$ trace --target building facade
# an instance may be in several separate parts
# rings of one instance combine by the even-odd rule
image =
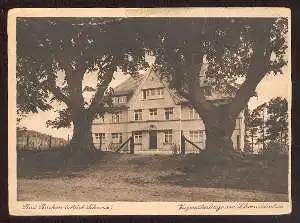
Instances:
[[[171,154],[175,152],[180,152],[181,144],[181,133],[198,147],[198,148],[188,143],[185,145],[185,153],[199,153],[200,149],[205,149],[205,127],[199,115],[187,102],[187,101],[179,96],[166,85],[152,69],[150,71],[134,79],[131,77],[121,84],[114,88],[113,106],[107,107],[107,111],[102,118],[95,119],[92,126],[93,139],[96,147],[105,150],[115,150],[132,135],[134,142],[134,149],[135,153],[148,153],[152,154],[161,153]],[[232,136],[233,143],[236,150],[242,150],[244,146],[244,117],[242,111],[236,121],[236,127]],[[209,96],[207,97],[216,103],[226,103],[226,99]],[[129,146],[125,145],[124,150],[128,152]]]

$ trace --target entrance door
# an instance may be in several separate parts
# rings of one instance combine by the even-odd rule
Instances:
[[[240,135],[237,135],[237,149],[239,152],[241,148],[240,147]]]
[[[157,149],[157,131],[152,130],[152,131],[149,132],[149,149]]]

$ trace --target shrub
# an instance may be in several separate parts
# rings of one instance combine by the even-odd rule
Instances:
[[[263,152],[262,150],[262,155],[267,156],[275,156],[286,155],[288,151],[288,146],[285,144],[279,142],[273,141],[268,143],[265,150]]]

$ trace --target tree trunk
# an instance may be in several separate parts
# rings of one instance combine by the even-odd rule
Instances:
[[[254,141],[253,130],[252,132],[252,136],[251,141],[252,139],[251,143],[252,141],[251,148],[252,146],[252,151],[254,151]]]
[[[95,147],[93,141],[92,133],[91,131],[92,119],[89,119],[87,115],[81,115],[81,117],[76,120],[73,120],[73,126],[74,124],[73,131],[73,135],[69,145],[73,153],[74,152],[85,152],[94,151]]]
[[[206,133],[206,148],[207,152],[211,153],[217,156],[225,156],[233,154],[234,151],[233,144],[231,137],[233,133],[235,125],[235,119],[226,118],[224,119],[223,115],[227,115],[224,109],[216,108],[204,119],[203,120],[205,125]]]
[[[228,132],[222,131],[221,126],[219,127],[221,128],[207,127],[206,136],[206,149],[211,151],[212,153],[217,154],[228,154],[234,151],[232,139],[231,138],[233,131],[232,132]]]

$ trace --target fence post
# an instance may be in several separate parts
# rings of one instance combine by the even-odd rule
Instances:
[[[134,154],[134,140],[133,136],[131,136],[130,141],[130,154]]]
[[[27,133],[27,140],[26,138],[27,142],[26,141],[27,144],[26,145],[28,150],[29,146],[29,135]]]
[[[52,145],[52,139],[50,134],[49,143],[49,149],[51,149]]]
[[[185,136],[183,135],[183,131],[181,131],[181,154],[185,154]]]
[[[99,141],[100,139],[99,145],[99,149],[102,150],[102,134],[100,134],[100,136]]]

